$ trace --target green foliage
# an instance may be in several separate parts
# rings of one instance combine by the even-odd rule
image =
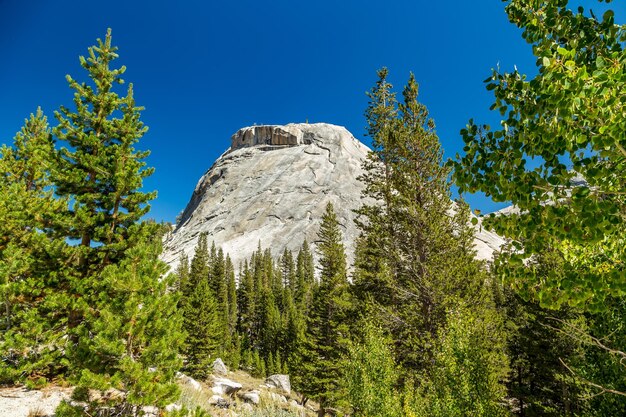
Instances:
[[[0,150],[0,216],[3,220],[0,224],[0,357],[0,383],[28,382],[37,384],[41,380],[51,379],[65,372],[68,364],[63,354],[65,341],[62,337],[60,312],[65,308],[65,299],[57,288],[67,284],[67,277],[61,271],[68,247],[63,238],[50,233],[51,229],[58,224],[58,213],[63,211],[66,204],[64,200],[54,198],[49,177],[53,162],[54,147],[47,120],[39,108],[35,115],[31,114],[15,137],[13,147],[3,146]]]
[[[363,233],[357,244],[353,293],[361,303],[372,303],[377,312],[381,312],[386,327],[390,330],[395,343],[395,356],[406,372],[418,372],[430,366],[437,336],[446,325],[447,314],[460,303],[472,300],[479,306],[489,302],[482,290],[486,277],[481,264],[474,259],[473,233],[469,225],[469,213],[465,204],[453,204],[450,198],[449,169],[442,165],[442,150],[425,106],[417,101],[418,86],[412,74],[403,92],[404,102],[398,103],[390,85],[386,80],[388,73],[385,68],[378,72],[379,80],[369,94],[370,102],[367,110],[368,134],[372,137],[373,149],[364,165],[365,174],[361,179],[365,185],[364,197],[375,200],[378,204],[366,204],[359,210],[358,224]]]
[[[531,79],[516,70],[510,73],[495,71],[486,81],[487,89],[493,91],[495,99],[492,109],[499,111],[503,118],[499,129],[495,130],[471,122],[461,131],[465,144],[465,155],[454,162],[454,178],[461,191],[483,192],[495,201],[510,201],[520,209],[519,213],[489,219],[484,223],[500,234],[513,240],[513,247],[499,257],[501,276],[514,286],[525,299],[537,299],[543,306],[557,308],[565,304],[595,312],[605,309],[605,298],[626,296],[624,228],[626,184],[626,146],[623,101],[626,33],[624,25],[616,24],[613,11],[608,11],[600,18],[581,9],[576,12],[567,8],[567,2],[531,2],[524,0],[510,0],[506,8],[510,21],[522,29],[524,39],[532,45],[537,61],[538,74]],[[562,271],[544,277],[535,269],[526,265],[522,260],[545,251],[556,251],[566,264]]]
[[[466,307],[462,307],[450,314],[447,328],[442,330],[435,352],[433,366],[429,373],[421,380],[415,396],[408,401],[408,406],[415,416],[433,417],[480,416],[487,417],[508,415],[502,403],[505,393],[504,387],[500,382],[506,374],[506,369],[502,367],[506,360],[502,344],[502,336],[497,326],[497,317],[482,316]]]
[[[57,195],[71,197],[71,208],[67,211],[68,221],[62,227],[63,234],[72,239],[80,239],[80,245],[75,246],[78,263],[75,267],[79,269],[82,277],[99,272],[107,265],[116,263],[123,259],[125,250],[135,245],[130,228],[149,210],[148,202],[157,194],[141,192],[143,179],[152,174],[153,168],[146,168],[143,159],[149,155],[149,151],[137,151],[134,146],[147,130],[140,118],[140,113],[143,108],[136,105],[133,95],[133,87],[130,83],[124,98],[115,93],[115,87],[124,83],[122,76],[126,68],[111,69],[112,62],[118,57],[117,50],[111,43],[110,29],[103,40],[98,39],[98,45],[89,48],[89,57],[80,57],[80,64],[87,72],[92,84],[80,83],[68,75],[67,80],[74,93],[74,111],[63,106],[55,114],[60,124],[52,130],[58,140],[67,146],[60,149],[53,178]]]
[[[369,322],[364,322],[362,327],[364,335],[363,341],[349,344],[348,355],[344,368],[342,383],[346,388],[348,401],[354,411],[352,415],[359,417],[377,416],[382,417],[399,417],[403,415],[400,401],[401,397],[396,388],[398,380],[398,371],[392,353],[391,340],[384,336],[381,328]]]
[[[76,387],[97,390],[103,393],[112,387],[124,392],[123,398],[110,401],[106,406],[123,409],[135,406],[154,405],[161,407],[177,399],[178,389],[174,381],[174,374],[181,366],[178,353],[182,338],[180,331],[180,317],[177,310],[178,294],[168,291],[174,281],[174,276],[165,276],[168,266],[158,259],[161,251],[160,235],[156,231],[157,225],[144,224],[131,227],[131,234],[144,236],[144,240],[126,251],[125,258],[118,264],[111,264],[103,270],[97,287],[93,288],[97,295],[95,303],[85,316],[86,325],[78,326],[75,331],[78,335],[78,344],[72,353],[72,364],[79,376]],[[86,414],[96,413],[103,405],[97,402],[87,404]]]
[[[508,395],[513,410],[519,410],[527,415],[558,416],[567,415],[584,415],[588,408],[584,398],[590,394],[561,363],[581,362],[585,354],[582,343],[562,333],[563,323],[585,323],[585,317],[571,309],[549,310],[542,308],[536,303],[523,301],[519,296],[508,288],[498,291],[497,301],[499,309],[503,311],[508,332],[507,350],[510,360],[510,373],[507,382]],[[547,274],[559,268],[555,258],[549,254],[545,254],[535,260],[538,268],[542,269]]]
[[[142,180],[151,173],[142,160],[149,153],[134,151],[133,146],[146,130],[139,118],[140,107],[135,106],[130,86],[127,97],[121,98],[112,90],[125,69],[111,70],[108,65],[117,57],[108,31],[105,41],[89,49],[89,57],[80,59],[93,84],[79,83],[68,76],[70,87],[74,89],[75,113],[64,107],[56,114],[60,124],[52,132],[68,146],[56,152],[46,119],[40,111],[28,120],[11,148],[3,147],[0,162],[0,215],[5,219],[0,226],[0,281],[3,306],[0,377],[5,383],[20,380],[33,388],[53,378],[67,378],[77,386],[75,394],[100,393],[99,401],[82,395],[85,404],[78,407],[63,403],[56,415],[92,415],[104,413],[137,414],[137,406],[154,405],[160,408],[178,396],[173,374],[179,368],[178,349],[182,338],[177,307],[178,297],[171,277],[164,276],[167,266],[158,259],[161,249],[162,226],[139,220],[148,210],[147,202],[154,195],[141,192]],[[113,387],[122,393],[113,399],[104,394]],[[80,244],[71,244],[72,239],[80,239]]]
[[[584,356],[574,357],[565,361],[574,373],[573,377],[579,385],[583,387],[590,415],[605,416],[621,415],[626,413],[626,395],[612,395],[610,391],[626,393],[626,372],[624,372],[624,359],[625,355],[622,347],[626,345],[626,300],[622,298],[617,299],[611,298],[606,301],[607,305],[603,312],[595,314],[585,313],[585,317],[574,322],[555,322],[554,327],[559,327],[562,334],[566,336],[572,344],[581,345],[584,349]]]
[[[298,346],[293,359],[289,364],[293,374],[294,386],[306,396],[318,400],[321,409],[339,404],[342,398],[339,381],[341,374],[343,357],[346,353],[346,343],[348,335],[346,316],[350,306],[346,268],[345,254],[338,222],[332,204],[328,203],[318,234],[318,250],[320,258],[320,283],[313,293],[312,305],[308,315],[306,332],[304,338]]]
[[[207,237],[204,232],[199,238],[192,261],[187,284],[183,289],[182,311],[183,315],[183,328],[187,334],[183,351],[186,356],[185,371],[195,378],[205,379],[210,373],[210,365],[217,357],[220,351],[225,331],[224,325],[220,318],[220,313],[217,300],[209,282],[209,262],[210,256],[207,241]]]

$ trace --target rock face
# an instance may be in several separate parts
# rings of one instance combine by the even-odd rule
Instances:
[[[163,259],[172,267],[176,266],[183,252],[191,259],[200,233],[207,232],[209,241],[229,254],[236,268],[256,250],[259,243],[265,248],[270,248],[277,257],[285,248],[296,253],[305,238],[315,248],[315,240],[326,204],[333,203],[342,229],[349,264],[353,261],[354,244],[358,231],[354,223],[355,215],[353,210],[360,207],[362,185],[357,178],[362,172],[361,164],[370,150],[343,127],[320,123],[316,124],[291,124],[283,126],[256,126],[243,128],[232,136],[231,146],[200,179],[174,231],[165,238]],[[498,236],[479,232],[477,247],[480,258],[490,258],[494,249],[502,243]]]
[[[291,393],[290,379],[289,375],[283,374],[276,374],[270,376],[266,378],[265,383],[268,387],[277,389],[289,394]]]
[[[326,124],[291,124],[284,126],[258,126],[243,128],[233,135],[231,146],[213,165],[199,181],[176,229],[166,238],[163,259],[171,265],[176,265],[183,251],[191,258],[200,233],[208,232],[208,239],[229,254],[236,268],[256,250],[259,241],[264,248],[271,248],[277,256],[286,248],[296,252],[305,238],[313,247],[326,204],[333,203],[341,225],[349,261],[353,255],[353,243],[358,233],[354,223],[355,214],[351,211],[360,206],[361,183],[356,179],[362,172],[361,163],[369,149],[342,127]]]

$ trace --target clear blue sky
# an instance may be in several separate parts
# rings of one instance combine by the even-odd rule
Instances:
[[[453,156],[463,148],[459,132],[470,118],[495,125],[497,118],[487,110],[492,101],[482,82],[496,65],[510,71],[515,64],[522,72],[535,73],[531,48],[521,38],[519,29],[508,23],[501,0],[404,1],[334,0],[222,1],[48,1],[0,0],[0,143],[9,143],[28,115],[40,105],[54,125],[53,111],[61,105],[71,106],[72,94],[64,78],[67,73],[80,80],[86,78],[77,58],[111,27],[120,56],[116,63],[127,66],[126,81],[134,83],[136,102],[146,108],[142,119],[151,128],[139,147],[153,151],[147,162],[157,171],[145,184],[146,188],[159,190],[150,217],[171,222],[185,206],[199,178],[229,145],[232,133],[251,124],[282,124],[292,122],[325,122],[343,125],[366,144],[363,113],[367,103],[365,93],[376,80],[375,70],[386,65],[390,70],[392,83],[400,90],[412,70],[420,86],[420,100],[428,106],[447,156]],[[499,208],[484,198],[467,196],[472,206],[487,211]],[[611,5],[620,15],[625,6],[621,0]],[[590,0],[582,2],[599,10],[601,4]]]

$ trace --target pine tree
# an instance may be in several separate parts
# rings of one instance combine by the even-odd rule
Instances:
[[[212,361],[216,359],[218,353],[221,349],[223,341],[221,334],[222,328],[218,312],[218,305],[210,288],[207,279],[202,279],[187,299],[184,311],[184,328],[187,333],[185,344],[186,362],[185,368],[190,375],[196,378],[205,379],[211,372],[210,368]]]
[[[82,278],[102,270],[106,265],[116,263],[123,259],[126,250],[135,244],[130,228],[149,210],[148,202],[157,194],[141,192],[142,180],[153,173],[153,168],[145,168],[148,151],[138,151],[133,147],[148,130],[139,117],[143,108],[136,105],[133,94],[133,85],[129,84],[125,97],[120,97],[115,91],[115,86],[123,84],[124,66],[113,70],[110,65],[118,57],[117,50],[111,43],[111,32],[109,28],[104,41],[98,40],[98,45],[89,48],[89,57],[80,57],[81,66],[87,71],[93,84],[80,83],[68,75],[67,80],[74,93],[75,112],[63,106],[55,114],[60,124],[52,130],[59,142],[66,145],[59,152],[58,165],[53,178],[58,194],[72,199],[71,208],[67,213],[70,220],[62,232],[70,238],[79,240],[80,244],[76,246],[78,263],[75,267],[79,269]]]
[[[67,371],[67,361],[63,354],[62,312],[64,308],[64,297],[60,287],[67,286],[67,278],[62,270],[64,261],[67,257],[68,246],[62,236],[54,236],[49,232],[58,222],[58,213],[63,211],[66,204],[65,200],[53,198],[49,176],[53,165],[54,147],[47,120],[39,108],[35,114],[31,114],[15,137],[13,147],[3,146],[0,151],[0,216],[3,220],[0,224],[0,354],[5,359],[0,364],[0,381],[9,383],[35,378],[44,381]]]
[[[228,319],[230,333],[234,333],[235,329],[237,317],[237,302],[236,287],[235,270],[229,255],[227,255],[225,262],[225,272],[227,295],[228,310],[229,320]]]
[[[320,404],[319,415],[323,416],[326,408],[337,404],[341,396],[339,388],[339,380],[341,373],[341,361],[345,354],[348,331],[345,319],[349,306],[347,287],[348,286],[345,253],[338,221],[332,205],[329,203],[326,208],[318,234],[318,251],[321,265],[319,286],[314,293],[305,340],[300,348],[299,357],[291,368],[294,373],[294,382],[297,388],[308,397],[316,399]]]
[[[282,255],[280,262],[282,282],[283,289],[289,289],[294,292],[296,283],[296,267],[293,259],[293,255],[290,251],[285,248]]]
[[[468,210],[464,204],[453,205],[450,196],[449,169],[442,164],[442,150],[425,106],[417,101],[417,84],[412,74],[403,92],[404,102],[397,103],[390,84],[386,81],[387,69],[378,72],[379,80],[369,95],[371,101],[366,112],[368,119],[368,134],[372,137],[373,150],[364,166],[365,197],[377,200],[379,204],[366,204],[359,211],[359,225],[363,233],[358,243],[355,273],[355,295],[364,302],[371,299],[383,315],[396,343],[396,356],[405,369],[420,370],[426,368],[431,361],[433,346],[440,328],[445,325],[447,312],[460,301],[478,297],[486,277],[479,262],[475,261]]]
[[[239,285],[237,289],[238,322],[237,325],[238,331],[243,338],[243,348],[248,350],[251,346],[251,340],[253,337],[253,321],[256,308],[255,303],[254,276],[253,272],[249,267],[246,259],[243,266],[240,270],[239,277]]]
[[[175,273],[177,277],[176,288],[182,292],[182,289],[187,287],[189,279],[190,271],[189,259],[188,259],[187,255],[183,253],[180,258],[178,266]]]
[[[220,319],[220,314],[218,305],[214,292],[209,283],[209,264],[210,256],[206,233],[202,233],[199,237],[191,263],[190,273],[187,286],[183,290],[183,328],[187,334],[184,349],[186,360],[185,367],[191,375],[200,378],[204,378],[208,376],[211,360],[216,358],[222,346],[224,328]]]
[[[311,297],[312,291],[316,283],[315,280],[315,269],[313,255],[310,250],[308,243],[305,239],[298,253],[296,264],[296,285],[294,291],[294,301],[299,310],[306,314],[311,304]]]
[[[60,125],[52,130],[57,139],[69,145],[55,154],[42,114],[32,119],[39,138],[34,154],[28,157],[42,166],[38,170],[41,176],[31,176],[26,170],[21,174],[31,190],[39,193],[45,205],[31,203],[29,214],[36,222],[23,226],[37,234],[37,242],[44,243],[36,258],[41,267],[30,277],[38,290],[30,293],[38,300],[34,309],[23,309],[37,314],[31,329],[44,335],[30,348],[40,352],[53,351],[55,373],[63,371],[76,386],[74,398],[88,401],[79,408],[63,402],[55,414],[59,416],[98,415],[105,409],[113,414],[136,414],[137,407],[148,405],[163,407],[178,395],[173,373],[179,368],[178,352],[181,336],[176,292],[171,291],[172,279],[164,275],[168,267],[158,259],[161,248],[162,226],[138,220],[149,210],[147,203],[154,194],[141,192],[142,180],[152,172],[142,160],[149,153],[134,151],[133,146],[146,131],[139,117],[141,109],[135,105],[130,85],[126,98],[120,98],[114,90],[114,84],[121,84],[124,67],[112,71],[108,65],[117,57],[109,31],[104,41],[89,49],[89,57],[80,59],[93,84],[77,82],[68,75],[69,86],[75,90],[74,101],[76,113],[64,107],[56,114]],[[118,398],[96,403],[86,398],[91,389],[102,392],[112,387],[123,391]],[[49,189],[53,189],[61,197],[52,201]],[[23,340],[28,333],[17,331],[14,336]],[[30,370],[39,371],[46,360]],[[70,244],[73,239],[79,239],[79,244]],[[54,159],[41,158],[46,153]],[[50,180],[45,179],[49,170]]]
[[[207,233],[201,233],[198,239],[190,266],[189,279],[188,277],[187,285],[183,286],[182,291],[183,297],[189,297],[199,283],[203,280],[208,280],[209,270],[209,257],[207,237]]]
[[[180,331],[181,318],[177,308],[178,294],[170,291],[175,279],[174,275],[165,275],[169,267],[158,259],[161,251],[161,234],[157,224],[140,224],[129,230],[140,243],[127,250],[124,260],[118,264],[111,264],[104,269],[97,284],[93,289],[98,292],[96,304],[84,317],[90,326],[81,326],[77,345],[73,350],[73,364],[80,374],[74,396],[77,401],[85,401],[87,405],[72,405],[64,402],[55,413],[59,417],[99,415],[103,410],[120,415],[136,415],[136,407],[149,405],[163,407],[175,400],[178,394],[178,388],[174,381],[175,373],[181,366],[178,353],[183,337]],[[88,391],[95,389],[102,393],[113,387],[123,392],[122,396],[105,401],[89,400]]]

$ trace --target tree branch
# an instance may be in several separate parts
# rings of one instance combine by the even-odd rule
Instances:
[[[617,395],[626,396],[626,392],[619,391],[604,387],[600,385],[587,380],[579,375],[573,370],[559,357],[559,362],[575,377],[584,383],[600,390],[601,391],[591,396],[593,397],[607,393],[609,393]]]

